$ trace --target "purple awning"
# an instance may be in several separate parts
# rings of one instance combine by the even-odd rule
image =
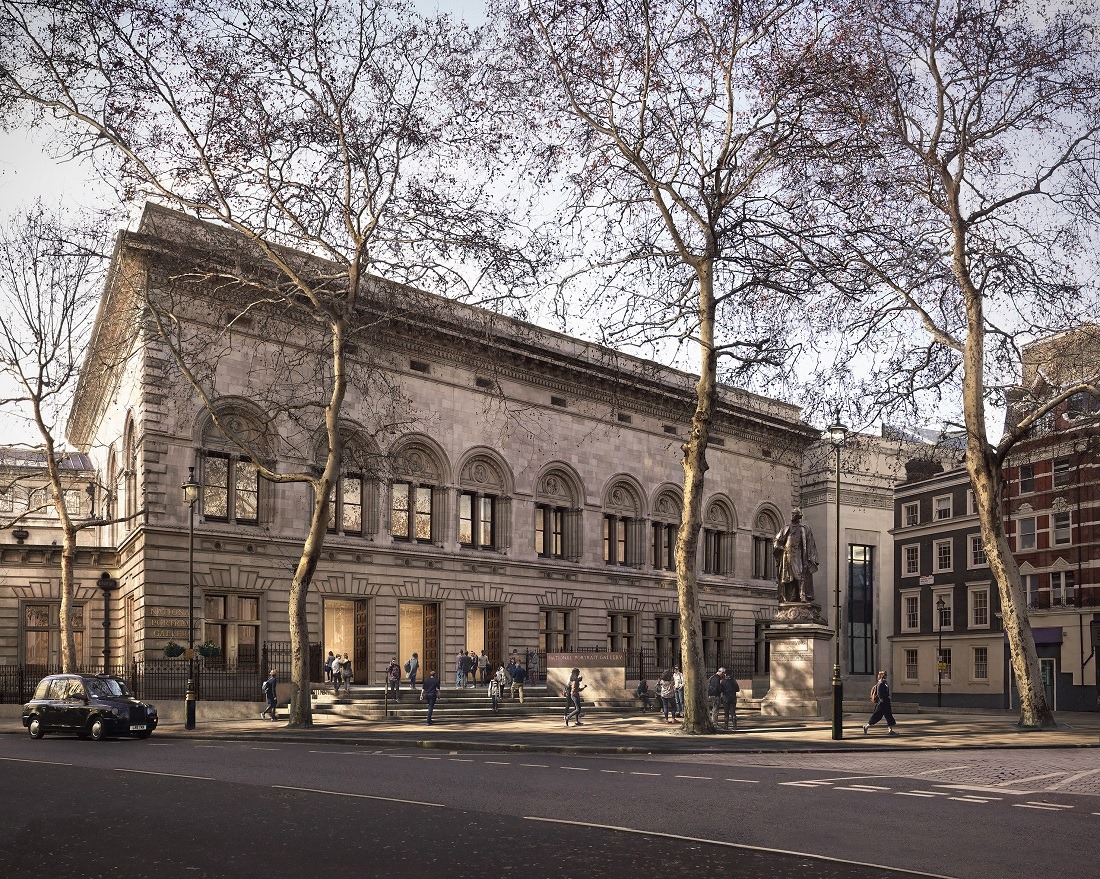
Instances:
[[[1035,644],[1061,644],[1063,641],[1063,631],[1061,627],[1033,627],[1032,631],[1034,638]],[[1006,632],[1003,639],[1007,642],[1007,634]]]

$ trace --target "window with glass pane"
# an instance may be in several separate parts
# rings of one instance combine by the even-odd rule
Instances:
[[[989,591],[984,590],[973,590],[971,593],[971,627],[988,627],[989,623]]]
[[[1055,488],[1068,486],[1071,481],[1071,459],[1068,457],[1060,457],[1053,460],[1053,484]]]
[[[951,540],[943,540],[935,542],[936,571],[950,571],[952,568],[952,544]]]
[[[653,523],[652,567],[658,570],[675,570],[675,545],[678,529],[677,525],[666,523]]]
[[[952,668],[952,652],[951,648],[943,648],[938,650],[939,656],[939,660],[941,664],[940,674],[943,680],[950,680]]]
[[[974,678],[977,680],[984,680],[988,679],[988,648],[983,646],[973,647],[974,667]]]
[[[666,616],[655,617],[655,625],[656,633],[655,637],[656,659],[657,666],[662,669],[679,664],[680,660],[680,620],[678,616]]]
[[[535,550],[538,555],[544,557],[561,558],[563,554],[563,531],[564,509],[544,504],[537,504],[535,510]]]
[[[547,652],[572,652],[572,611],[549,609],[540,609],[540,650]]]
[[[772,550],[773,542],[772,538],[761,536],[753,536],[753,578],[770,580],[774,578],[774,558]]]
[[[236,521],[244,523],[253,523],[257,522],[258,504],[258,473],[254,464],[247,459],[242,458],[235,460],[235,515]]]
[[[341,529],[348,534],[361,534],[363,527],[362,507],[363,491],[363,478],[356,474],[347,474],[342,477],[341,484]]]
[[[607,646],[608,650],[613,652],[630,651],[635,648],[635,627],[636,619],[633,615],[613,613],[608,615],[608,637]]]
[[[871,674],[875,673],[873,649],[874,608],[873,604],[874,586],[874,546],[850,544],[848,548],[848,604],[845,622],[848,628],[848,646],[849,672],[853,674]]]
[[[5,513],[13,512],[14,508],[14,492],[7,488],[0,488],[0,512]]]
[[[908,631],[918,631],[920,626],[919,613],[919,596],[913,595],[908,595],[904,597],[904,628]]]
[[[939,520],[951,519],[952,515],[952,497],[949,495],[934,498],[934,519]]]
[[[43,602],[23,605],[23,664],[30,666],[58,665],[61,661],[61,643],[60,602]],[[82,664],[84,656],[84,613],[82,605],[73,605],[70,614],[70,628],[73,632],[77,663]]]
[[[202,488],[202,511],[205,518],[225,520],[228,518],[229,474],[229,460],[228,456],[208,454],[205,459],[203,470],[204,480]]]
[[[704,553],[704,573],[719,574],[726,573],[723,569],[721,552],[722,542],[726,533],[715,529],[704,529],[703,535]]]
[[[474,494],[469,492],[462,492],[459,498],[459,542],[463,545],[470,546],[474,544],[474,530],[475,526],[474,509],[476,498]]]
[[[1053,513],[1053,541],[1055,545],[1065,545],[1071,543],[1071,514],[1068,512]]]
[[[988,562],[981,535],[970,535],[969,539],[970,543],[970,566],[975,567],[986,566]]]
[[[906,527],[911,527],[919,524],[919,503],[915,502],[911,502],[903,505],[902,525]]]
[[[479,500],[479,517],[478,521],[479,535],[478,543],[480,547],[488,549],[495,547],[494,532],[495,508],[495,499],[490,496],[482,496]]]
[[[1027,606],[1030,608],[1035,608],[1039,606],[1038,582],[1038,576],[1035,574],[1021,574],[1021,582],[1024,590]]]
[[[1065,606],[1074,604],[1074,571],[1062,571],[1051,573],[1051,604]]]
[[[627,519],[612,514],[604,516],[603,536],[604,560],[606,564],[615,565],[624,565],[628,563],[627,549],[628,551]]]
[[[727,661],[726,655],[727,643],[727,624],[726,620],[704,619],[702,625],[704,659],[708,669],[716,668]]]
[[[433,489],[429,486],[416,486],[415,532],[415,538],[419,541],[430,541],[432,537],[432,507]]]
[[[952,595],[949,593],[942,593],[935,596],[934,599],[939,630],[943,630],[952,629],[952,624],[953,611],[952,602]]]
[[[1035,517],[1022,518],[1018,522],[1018,533],[1017,537],[1019,550],[1030,550],[1036,548],[1036,521]]]
[[[393,484],[392,492],[391,532],[394,537],[402,539],[410,539],[411,512],[410,507],[410,491],[411,487],[408,483],[398,482]]]
[[[919,545],[910,545],[903,547],[903,575],[914,576],[919,574]]]
[[[919,673],[918,654],[918,650],[914,648],[908,648],[904,650],[904,658],[905,674],[906,680],[913,681],[918,680]]]
[[[1034,480],[1034,464],[1022,464],[1019,469],[1019,489],[1021,493],[1029,493],[1035,491]]]

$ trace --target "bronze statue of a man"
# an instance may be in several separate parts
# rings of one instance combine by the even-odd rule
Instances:
[[[816,544],[812,533],[808,526],[802,524],[802,512],[798,507],[792,510],[790,523],[774,538],[773,551],[776,561],[778,596],[780,602],[814,602],[813,577],[819,566]]]

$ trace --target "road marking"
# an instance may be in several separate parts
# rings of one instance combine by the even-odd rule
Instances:
[[[198,749],[225,749],[225,746],[217,745],[205,745],[197,744],[193,746]]]
[[[272,789],[280,789],[348,797],[422,806],[444,808],[443,804],[402,799],[362,794],[290,786],[272,785]]]
[[[983,804],[999,798],[995,798],[985,799],[977,797],[968,797],[964,796],[962,797],[949,797],[949,800],[963,802],[976,803]]]
[[[4,757],[0,757],[0,760],[3,760],[11,762],[20,762],[47,765],[72,766],[73,764],[56,761],[50,761]]]
[[[537,764],[521,763],[520,766],[530,768],[549,768],[549,764]]]
[[[309,750],[308,753],[327,755],[359,755],[363,752],[357,751],[352,751],[334,752],[326,750]],[[277,749],[266,749],[256,748],[253,750],[279,750]],[[433,759],[439,759],[438,757]]]
[[[890,787],[873,785],[852,785],[849,787],[860,789],[872,790],[879,791],[887,791],[892,789]]]
[[[1021,784],[1065,775],[1069,774],[1064,771],[1058,771],[1029,777],[1020,779],[1016,779],[995,784],[995,787],[1005,787],[1016,784]]]
[[[251,750],[264,751],[277,751],[281,749],[275,748],[268,748],[256,747],[252,747]]]
[[[1037,806],[1041,806],[1066,810],[1070,810],[1074,808],[1072,805],[1044,802],[1046,801],[1027,801],[1028,804]]]
[[[613,770],[601,769],[600,772],[610,774],[621,774],[621,771],[617,770]]]
[[[470,758],[457,758],[451,757],[453,758],[448,758],[450,762],[465,762],[470,763],[474,761]]]
[[[914,774],[917,776],[927,775],[950,771],[967,768],[967,764],[962,764],[962,765],[926,770]]]
[[[418,756],[417,759],[426,760],[442,760],[442,757],[434,756]]]
[[[710,777],[701,776],[683,775],[676,775],[675,778],[683,779],[696,780],[714,780]]]
[[[906,792],[895,792],[899,795],[924,798],[934,798],[937,794],[931,792],[911,791]]]
[[[1047,792],[1059,789],[1066,785],[1093,774],[1100,773],[1100,768],[1082,771],[1068,777],[1046,788]]]
[[[964,784],[937,784],[936,787],[949,788],[947,789],[956,790],[1002,794],[1002,793],[1020,795],[1036,792],[1027,790],[1014,790],[999,786],[987,786]]]
[[[161,772],[126,768],[115,768],[115,771],[149,775],[169,777],[199,780],[216,780],[210,777]]]
[[[824,786],[829,786],[834,783],[830,781],[798,781],[794,782],[781,782],[780,785],[789,786],[810,787],[812,788]]]
[[[914,870],[795,851],[736,843],[725,841],[619,826],[534,816],[523,816],[526,820],[603,830],[696,843],[709,844],[734,849],[764,852],[812,859],[819,861],[865,867],[929,879],[957,879],[943,874],[933,874]]]
[[[656,777],[660,776],[660,773],[646,772],[637,772],[633,771],[629,774],[637,776],[652,776]]]
[[[487,765],[513,765],[508,761],[483,761]]]
[[[560,769],[572,771],[589,771],[588,768],[575,767],[565,766],[561,766]]]
[[[761,783],[757,780],[752,780],[733,778],[727,778],[724,780],[728,782],[741,783],[754,784]]]
[[[877,793],[881,790],[866,787],[844,786],[839,786],[832,789],[839,791],[849,791],[867,793]]]
[[[1049,811],[1062,811],[1060,807],[1038,805],[1027,803],[1016,803],[1011,805],[1015,807]]]

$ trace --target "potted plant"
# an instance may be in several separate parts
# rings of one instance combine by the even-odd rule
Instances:
[[[216,658],[220,653],[220,647],[211,640],[207,640],[197,648],[200,655],[205,658]]]
[[[175,641],[169,641],[167,645],[164,648],[164,653],[167,658],[174,658],[183,655],[186,649]]]

